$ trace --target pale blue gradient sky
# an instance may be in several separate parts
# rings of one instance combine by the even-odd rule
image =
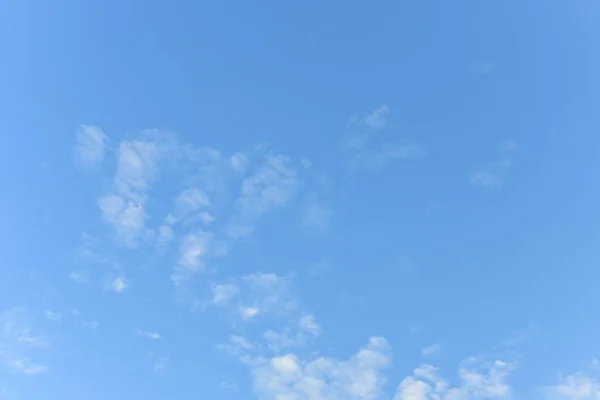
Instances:
[[[600,399],[600,377],[594,360],[599,357],[600,221],[599,159],[600,151],[600,4],[596,1],[418,1],[244,2],[62,1],[5,1],[0,4],[0,185],[0,399],[199,399],[398,400],[506,398],[527,399]]]

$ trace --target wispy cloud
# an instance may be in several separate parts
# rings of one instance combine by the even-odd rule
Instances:
[[[180,245],[178,265],[176,266],[171,278],[175,285],[182,285],[186,282],[188,278],[203,270],[205,266],[205,259],[209,254],[212,248],[213,238],[213,234],[199,230],[198,232],[184,236]]]
[[[118,242],[127,247],[136,247],[144,236],[150,233],[144,228],[148,216],[145,210],[145,205],[147,198],[147,193],[154,181],[159,177],[161,164],[174,157],[181,151],[172,134],[158,131],[148,131],[143,133],[139,139],[120,142],[117,154],[117,167],[114,179],[114,191],[98,198],[98,205],[102,213],[104,220],[114,228]]]
[[[10,362],[10,365],[18,372],[28,375],[35,375],[43,373],[48,372],[48,367],[44,365],[35,363],[27,359],[15,359]]]
[[[303,217],[301,222],[303,226],[320,229],[324,229],[328,228],[333,214],[332,210],[326,205],[320,202],[316,196],[312,195],[308,199],[306,208],[304,212]]]
[[[419,158],[425,156],[425,151],[422,145],[416,142],[405,141],[404,143],[390,143],[379,133],[375,136],[372,131],[382,129],[385,127],[389,110],[388,106],[382,106],[374,111],[363,119],[364,125],[360,124],[355,121],[349,124],[351,132],[346,138],[344,142],[343,147],[350,157],[349,162],[350,167],[354,169],[364,168],[373,169],[380,169],[385,167],[394,160],[406,160]],[[360,129],[366,125],[367,129]]]
[[[230,355],[235,356],[242,356],[247,352],[254,349],[254,345],[253,345],[244,337],[236,335],[230,335],[229,343],[221,344],[218,345],[217,348],[226,352]]]
[[[40,374],[48,371],[48,367],[31,359],[39,355],[41,349],[48,347],[48,342],[40,331],[35,328],[25,308],[14,308],[0,313],[0,362],[6,365],[17,372],[30,375]]]
[[[210,206],[211,202],[205,191],[196,187],[189,188],[181,192],[175,200],[175,209],[173,216],[176,220],[180,220],[199,210]]]
[[[44,311],[44,314],[47,319],[56,322],[60,322],[62,318],[62,314],[60,313],[55,312],[50,309],[48,309]]]
[[[513,164],[513,156],[518,147],[516,141],[509,139],[504,142],[500,147],[500,158],[483,166],[473,170],[468,176],[470,183],[475,186],[485,187],[490,189],[502,187],[502,179]]]
[[[299,178],[291,158],[283,155],[266,155],[262,164],[254,171],[252,175],[245,179],[242,185],[241,194],[235,204],[236,213],[230,221],[228,232],[233,239],[249,235],[256,229],[256,225],[261,216],[273,209],[281,206],[292,200],[296,194],[299,187]]]
[[[239,152],[234,153],[230,158],[230,163],[233,169],[238,172],[243,172],[248,168],[249,164],[249,160],[247,156],[243,153]]]
[[[378,108],[364,118],[364,121],[367,126],[373,129],[380,129],[384,127],[387,121],[387,116],[389,112],[389,106],[383,105]]]
[[[213,284],[212,287],[212,300],[211,300],[213,304],[225,304],[229,302],[238,292],[238,287],[233,284]]]
[[[99,324],[96,320],[88,321],[83,320],[82,322],[81,320],[81,326],[86,329],[95,330],[99,327]]]
[[[423,348],[421,351],[422,356],[426,357],[430,357],[436,355],[440,353],[442,349],[442,345],[439,343],[434,343]]]
[[[284,349],[304,346],[312,340],[317,338],[321,333],[321,327],[317,323],[313,315],[305,315],[300,318],[297,325],[292,327],[288,327],[281,331],[269,330],[264,333],[263,337],[268,347],[272,350],[278,352]]]
[[[162,372],[166,370],[168,365],[169,359],[168,357],[158,357],[155,361],[153,367],[154,371],[157,372]]]
[[[74,148],[74,156],[76,163],[82,167],[87,168],[93,167],[101,163],[104,158],[104,154],[107,143],[107,137],[101,129],[95,126],[81,125],[76,134],[76,142]]]
[[[135,333],[140,336],[143,337],[153,340],[157,340],[162,338],[162,337],[159,333],[140,330],[135,330]]]

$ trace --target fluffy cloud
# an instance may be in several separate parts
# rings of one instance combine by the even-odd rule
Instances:
[[[405,378],[398,387],[395,400],[464,400],[487,399],[509,399],[512,390],[506,380],[513,367],[509,364],[497,360],[489,365],[477,359],[471,358],[464,361],[458,373],[460,382],[458,386],[453,386],[437,374],[437,369],[430,365],[423,365],[413,371],[413,375]]]
[[[348,360],[337,360],[323,357],[312,360],[305,360],[292,353],[270,358],[258,358],[250,361],[255,390],[261,399],[350,400],[375,400],[380,398],[385,380],[382,372],[391,365],[391,349],[389,343],[382,337],[373,337],[366,346]]]
[[[128,285],[123,277],[117,277],[110,283],[109,288],[113,291],[117,293],[121,293],[125,291],[128,287]]]
[[[548,399],[555,400],[600,400],[600,362],[595,359],[591,366],[588,370],[560,377],[558,383],[554,386],[542,388],[542,392]]]
[[[117,154],[117,167],[114,179],[114,191],[98,198],[98,205],[102,213],[104,220],[114,228],[118,242],[127,247],[136,247],[147,232],[144,225],[149,217],[145,210],[147,195],[152,183],[160,176],[160,165],[178,154],[180,150],[172,135],[157,131],[146,131],[136,140],[120,142]]]

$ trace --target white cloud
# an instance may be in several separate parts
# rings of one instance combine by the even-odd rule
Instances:
[[[147,195],[151,185],[160,175],[160,164],[177,154],[180,149],[170,134],[157,131],[146,131],[136,140],[121,142],[118,149],[117,160],[117,168],[114,180],[114,190],[110,193],[99,197],[98,204],[102,212],[104,220],[114,227],[118,242],[128,247],[136,247],[147,232],[145,228],[145,222],[149,218],[145,210]]]
[[[125,280],[121,277],[117,277],[112,281],[110,285],[110,289],[118,293],[122,293],[123,292],[127,289],[128,285]]]
[[[575,373],[567,376],[563,376],[559,378],[559,382],[554,386],[542,388],[542,391],[549,400],[600,400],[600,361],[594,360],[591,367],[585,371]]]
[[[489,189],[500,188],[502,185],[502,179],[512,165],[512,161],[513,153],[517,150],[518,146],[516,141],[512,139],[507,139],[500,145],[500,159],[489,163],[469,173],[468,178],[472,185],[477,186],[485,187]]]
[[[233,279],[227,283],[211,285],[210,299],[202,304],[206,306],[214,306],[229,314],[238,322],[245,322],[259,318],[263,321],[270,321],[277,324],[277,328],[281,327],[279,322],[299,321],[301,317],[305,316],[300,309],[290,277],[284,277],[269,273],[256,273]],[[314,319],[306,318],[302,320],[305,331],[315,328]]]
[[[63,316],[59,313],[54,312],[50,309],[48,309],[44,311],[44,314],[47,319],[56,322],[60,322],[62,317]]]
[[[17,359],[11,361],[10,364],[16,371],[28,375],[35,375],[48,372],[48,367],[40,364],[34,363],[27,359]]]
[[[121,142],[118,149],[117,168],[116,174],[114,180],[116,190],[119,194],[128,199],[139,202],[145,202],[147,192],[151,184],[160,176],[160,164],[171,156],[175,155],[179,148],[172,135],[158,131],[146,131],[141,135],[139,139]]]
[[[103,217],[106,222],[114,226],[117,237],[125,246],[134,247],[138,245],[139,238],[144,231],[145,223],[149,216],[145,213],[143,204],[139,202],[128,200],[118,195],[111,194],[98,198],[98,204],[103,214]]]
[[[157,340],[162,338],[162,337],[159,333],[146,331],[140,330],[136,330],[135,333],[140,336],[153,340]]]
[[[435,343],[428,346],[424,347],[421,351],[422,356],[427,357],[429,357],[440,353],[442,349],[442,345],[439,343]]]
[[[464,361],[458,373],[460,381],[459,386],[453,386],[438,376],[437,369],[429,365],[423,365],[414,370],[414,374],[404,379],[399,386],[394,400],[465,400],[488,399],[509,399],[512,393],[511,388],[506,381],[513,367],[509,364],[499,361],[495,361],[490,365],[472,358]]]
[[[211,248],[213,237],[211,233],[200,231],[190,234],[184,237],[180,245],[178,265],[171,276],[172,281],[177,285],[182,285],[193,275],[203,270],[205,265],[205,260]]]
[[[313,315],[304,315],[300,320],[299,325],[301,332],[306,332],[310,334],[315,337],[320,336],[321,329],[319,325],[317,324]]]
[[[349,161],[351,168],[356,169],[361,168],[380,169],[386,166],[393,161],[415,159],[425,156],[425,151],[422,145],[417,142],[400,144],[393,144],[384,142],[380,139],[366,131],[361,133],[353,133],[347,137],[344,143],[344,147],[351,157]],[[384,105],[365,118],[365,124],[373,129],[381,129],[385,125],[389,109],[385,106]]]
[[[98,328],[99,324],[97,321],[93,320],[91,321],[83,321],[81,322],[81,326],[86,329],[96,330]]]
[[[292,329],[287,328],[280,332],[269,330],[264,333],[263,336],[268,348],[277,352],[287,348],[300,347],[307,345],[312,340],[317,338],[321,332],[321,327],[316,322],[314,316],[309,314],[302,316],[298,322],[297,326]]]
[[[272,209],[282,206],[294,198],[299,186],[299,180],[291,158],[281,155],[267,155],[263,164],[257,168],[251,176],[244,180],[240,196],[236,202],[235,206],[237,213],[230,221],[228,232],[231,237],[236,238],[246,236],[254,231],[258,218]]]
[[[81,125],[76,134],[76,143],[74,147],[74,156],[77,163],[79,165],[86,168],[95,166],[99,164],[103,161],[105,149],[107,144],[107,138],[104,132],[99,128],[95,126]]]
[[[259,308],[255,307],[243,307],[240,309],[240,313],[244,320],[245,319],[250,319],[256,316],[260,312]]]
[[[388,342],[380,337],[372,337],[367,346],[348,360],[343,361],[327,358],[318,358],[309,362],[292,353],[271,358],[259,358],[252,360],[251,364],[255,390],[261,399],[344,400],[376,400],[380,398],[385,380],[382,372],[391,365],[391,349]]]
[[[288,315],[296,309],[297,301],[295,297],[292,285],[288,277],[282,277],[272,273],[257,273],[244,276],[239,283],[241,288],[240,292],[241,301],[244,305],[242,309],[246,308],[251,309],[255,308],[262,314],[273,312]]]
[[[0,313],[0,362],[17,372],[30,375],[35,375],[48,371],[48,367],[32,360],[36,356],[49,345],[48,341],[43,337],[43,334],[33,327],[33,323],[25,308],[14,308]]]
[[[224,351],[233,356],[242,356],[249,351],[254,349],[254,345],[253,345],[245,338],[241,336],[234,335],[230,335],[229,343],[225,344],[221,344],[216,347]]]
[[[181,192],[179,196],[175,200],[175,212],[174,216],[176,220],[183,219],[194,212],[211,205],[210,200],[206,192],[199,188],[193,187],[195,188],[189,188]]]
[[[198,216],[202,222],[206,225],[207,225],[211,223],[215,220],[215,217],[209,213],[207,212],[202,212],[198,214]]]
[[[366,125],[373,129],[380,129],[384,127],[387,121],[387,116],[389,112],[389,108],[383,104],[382,106],[375,110],[364,118]]]
[[[225,304],[229,302],[238,292],[238,287],[233,284],[212,284],[212,303],[217,304]]]

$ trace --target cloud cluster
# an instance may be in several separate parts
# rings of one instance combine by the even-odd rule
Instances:
[[[147,130],[134,137],[121,141],[116,148],[114,176],[108,190],[96,200],[102,219],[110,227],[111,241],[124,248],[137,249],[153,246],[159,255],[172,257],[174,267],[170,278],[176,286],[183,286],[194,276],[207,270],[209,262],[227,254],[229,248],[238,240],[253,234],[258,228],[265,215],[283,207],[294,199],[300,191],[302,175],[307,173],[303,160],[295,160],[288,156],[274,152],[265,146],[256,147],[250,152],[236,152],[229,156],[222,155],[218,150],[207,147],[196,147],[182,142],[171,131]],[[121,293],[131,285],[125,277],[125,270],[108,255],[104,241],[88,235],[82,244],[84,256],[97,264],[108,266],[109,273],[100,278],[107,289]],[[74,270],[70,276],[74,281],[85,282],[98,279],[93,270],[89,268]],[[78,134],[77,150],[81,150],[84,136],[99,136],[100,128],[86,129]],[[328,215],[312,212],[311,223],[324,223]],[[248,307],[243,313],[250,319],[260,311]],[[174,188],[179,188],[168,200],[164,196]],[[106,135],[102,134],[102,155],[105,149]],[[163,182],[168,178],[168,186]]]
[[[312,360],[305,360],[292,353],[270,358],[259,358],[248,361],[251,369],[256,392],[261,399],[350,400],[376,400],[380,398],[385,382],[383,371],[391,365],[391,348],[386,339],[379,337],[372,337],[367,345],[347,360],[339,360],[322,357]]]
[[[474,358],[470,358],[464,361],[458,372],[459,384],[454,386],[439,376],[436,368],[430,365],[423,365],[415,369],[412,376],[407,377],[400,383],[394,400],[453,400],[498,399],[508,399],[511,395],[511,388],[508,383],[508,377],[514,366],[498,360],[491,363],[486,363]]]
[[[118,143],[111,157],[107,157],[107,137],[100,127],[81,126],[76,135],[74,155],[77,164],[85,169],[97,166],[107,158],[114,159],[114,174],[106,190],[95,198],[101,217],[109,228],[111,240],[103,240],[91,235],[83,235],[79,258],[100,268],[81,268],[71,272],[70,278],[77,282],[100,281],[105,289],[117,293],[126,292],[132,283],[121,266],[107,249],[107,242],[115,243],[119,250],[152,249],[171,263],[170,279],[177,288],[185,287],[193,277],[209,270],[211,263],[226,255],[237,242],[254,234],[270,214],[292,203],[303,189],[303,180],[312,168],[312,162],[271,151],[266,147],[258,147],[249,152],[237,151],[226,155],[213,148],[193,146],[182,142],[171,132],[150,130]],[[429,364],[420,365],[390,390],[386,371],[392,366],[392,345],[383,337],[371,337],[365,346],[346,359],[326,357],[305,350],[319,340],[322,329],[313,313],[303,309],[295,293],[291,277],[268,273],[256,273],[224,279],[210,284],[210,298],[205,299],[203,308],[222,311],[234,321],[228,342],[217,346],[249,367],[255,392],[260,399],[293,400],[446,400],[503,399],[514,398],[515,392],[508,382],[515,365],[503,361],[468,358],[461,363],[454,379],[443,379],[439,369]],[[422,145],[416,142],[385,139],[390,108],[384,105],[349,124],[344,150],[353,168],[382,169],[395,160],[415,159],[426,155]],[[44,364],[34,361],[47,341],[25,321],[23,310],[14,309],[0,315],[0,362],[18,372],[33,375],[49,370]],[[545,398],[560,400],[600,400],[600,384],[595,363],[590,370],[561,377],[555,385],[539,389]],[[473,170],[468,176],[471,185],[498,188],[511,165],[518,144],[510,139],[502,145],[498,159]],[[329,226],[333,211],[310,191],[301,223],[305,226],[322,229]],[[49,323],[60,323],[67,314],[47,309],[44,314]],[[421,349],[422,357],[432,357],[441,352],[442,346],[436,343]],[[140,337],[152,340],[162,339],[161,333],[137,329],[133,331]],[[165,370],[169,358],[155,358],[155,370]],[[78,320],[82,328],[97,329],[98,322]],[[169,183],[156,190],[167,178]]]

